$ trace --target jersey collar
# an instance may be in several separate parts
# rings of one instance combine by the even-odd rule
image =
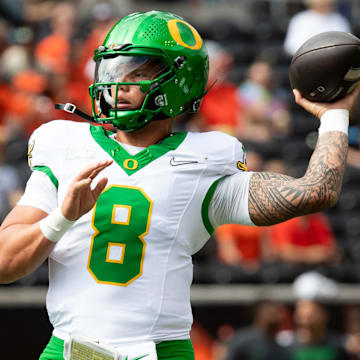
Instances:
[[[151,145],[134,155],[129,154],[119,143],[109,137],[112,133],[100,126],[95,126],[90,124],[90,132],[93,138],[105,152],[107,152],[119,166],[123,169],[126,174],[130,176],[136,172],[168,152],[179,147],[184,140],[188,132],[183,132],[173,133],[158,143]]]

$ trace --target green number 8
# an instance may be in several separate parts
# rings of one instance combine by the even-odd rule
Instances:
[[[143,261],[145,253],[146,244],[143,238],[148,232],[150,224],[152,208],[153,203],[147,195],[140,188],[125,186],[118,186],[112,185],[104,190],[100,196],[93,210],[92,222],[92,226],[95,231],[93,236],[89,254],[88,269],[97,282],[107,284],[126,286],[141,276],[143,268]]]

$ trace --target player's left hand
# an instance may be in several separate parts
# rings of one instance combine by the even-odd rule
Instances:
[[[307,111],[315,116],[320,119],[323,114],[328,110],[333,109],[345,109],[350,112],[351,108],[353,107],[354,103],[358,96],[360,91],[360,83],[352,92],[343,98],[340,99],[333,103],[329,102],[313,102],[308,100],[303,97],[297,89],[294,89],[293,91],[295,98],[296,103],[303,107]]]
[[[93,179],[103,170],[107,167],[112,164],[113,160],[106,160],[88,166],[77,175],[70,185],[61,206],[61,212],[66,219],[74,221],[78,219],[92,209],[101,193],[104,189],[108,181],[107,178],[101,178],[92,190],[91,186]]]

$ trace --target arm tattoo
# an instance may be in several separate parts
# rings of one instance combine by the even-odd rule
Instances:
[[[271,225],[287,220],[293,217],[312,213],[323,210],[334,205],[338,199],[340,194],[348,147],[348,139],[346,135],[340,132],[325,132],[319,139],[315,150],[310,160],[306,173],[302,178],[296,179],[289,176],[279,174],[262,172],[257,172],[253,174],[250,181],[249,200],[249,211],[251,219],[255,224],[260,226]]]

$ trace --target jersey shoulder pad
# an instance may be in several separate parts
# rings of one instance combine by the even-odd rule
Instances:
[[[231,169],[235,172],[240,171],[246,171],[246,150],[242,143],[236,138],[228,134],[217,131],[213,131],[209,132],[197,133],[193,132],[188,134],[189,141],[187,145],[191,147],[191,150],[204,157],[209,164],[218,165],[222,164],[229,167],[230,173],[232,173]]]
[[[37,166],[48,166],[55,161],[60,151],[71,141],[74,136],[80,136],[90,126],[85,123],[79,123],[67,120],[54,120],[42,125],[35,130],[30,137],[28,145],[28,160],[29,166],[33,169]]]

